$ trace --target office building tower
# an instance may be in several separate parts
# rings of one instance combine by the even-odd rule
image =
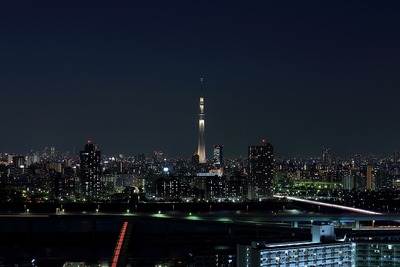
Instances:
[[[395,149],[394,154],[393,162],[395,163],[399,163],[400,161],[400,151],[397,149]]]
[[[343,189],[350,190],[354,189],[355,185],[355,178],[354,173],[350,170],[349,170],[344,174],[343,181]]]
[[[323,147],[322,150],[322,163],[324,167],[330,166],[331,164],[331,160],[330,149],[328,148]]]
[[[80,151],[80,175],[82,190],[82,194],[86,197],[90,197],[95,198],[99,197],[101,188],[101,183],[100,179],[101,171],[101,152],[97,149],[97,145],[94,144],[90,141],[88,141],[83,151]]]
[[[201,78],[201,94],[199,104],[199,127],[198,146],[198,152],[197,152],[199,156],[199,163],[206,163],[206,159],[205,142],[205,120],[204,105],[203,86],[202,87],[203,78]]]
[[[76,197],[76,191],[77,177],[76,172],[74,168],[70,166],[66,167],[64,167],[63,171],[62,180],[60,185],[61,197],[63,197],[67,199],[74,200]]]
[[[213,152],[214,159],[213,159],[215,167],[220,167],[224,165],[223,160],[223,145],[214,145],[214,154]]]
[[[367,179],[366,184],[367,190],[375,190],[375,188],[373,178],[373,170],[372,165],[367,165],[366,170],[366,181]]]
[[[31,166],[31,165],[39,162],[40,160],[38,154],[32,152],[30,153],[26,156],[26,166]]]
[[[269,198],[273,196],[273,192],[274,182],[273,177],[274,169],[274,165],[273,146],[269,143],[263,140],[261,146],[248,146],[248,156],[249,184],[249,198],[254,199]]]

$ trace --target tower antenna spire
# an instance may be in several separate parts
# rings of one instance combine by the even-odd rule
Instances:
[[[203,78],[200,78],[201,91],[201,95],[203,95]]]

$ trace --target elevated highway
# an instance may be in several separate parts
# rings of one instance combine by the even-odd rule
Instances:
[[[35,213],[0,214],[0,223],[6,221],[39,221],[50,220],[54,221],[61,220],[103,220],[111,220],[117,222],[132,222],[145,220],[184,221],[188,222],[193,221],[201,221],[205,223],[221,223],[244,224],[259,224],[275,222],[324,222],[373,221],[400,221],[400,214],[394,213],[352,213],[348,212],[330,214],[316,213],[299,213],[288,210],[277,213],[271,212],[195,212],[197,213],[172,211],[166,212],[158,212],[154,213],[150,212],[121,213],[101,212],[70,212],[48,213],[47,214]]]

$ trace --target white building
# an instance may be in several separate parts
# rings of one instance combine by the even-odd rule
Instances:
[[[335,267],[339,266],[348,267],[354,267],[355,244],[349,242],[337,241],[335,237],[333,225],[313,225],[312,230],[313,240],[306,242],[296,242],[272,244],[267,244],[264,242],[252,242],[252,246],[246,245],[237,245],[237,267],[319,267]]]

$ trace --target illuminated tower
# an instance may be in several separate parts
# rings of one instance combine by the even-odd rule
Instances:
[[[201,93],[199,105],[200,110],[199,117],[199,130],[198,149],[199,163],[206,163],[206,159],[205,142],[205,120],[204,105],[203,88],[202,83],[203,85],[203,78],[201,78]]]

